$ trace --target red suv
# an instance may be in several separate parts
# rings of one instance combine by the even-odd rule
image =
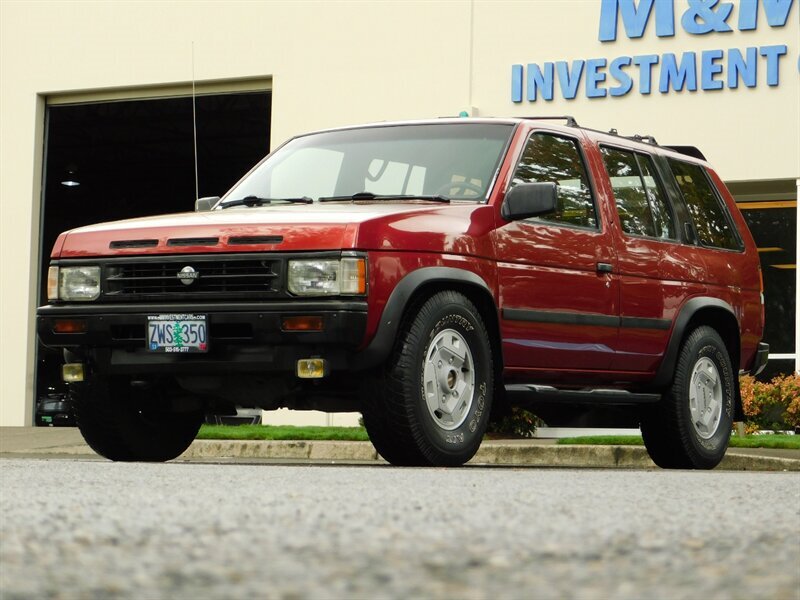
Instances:
[[[662,147],[651,138],[586,130],[567,117],[535,119],[448,119],[342,128],[295,137],[264,159],[223,197],[197,200],[196,212],[93,225],[61,234],[53,249],[48,281],[49,304],[38,309],[38,331],[43,344],[64,348],[64,372],[81,432],[91,447],[108,459],[163,461],[179,455],[193,440],[205,414],[230,414],[237,406],[362,412],[371,439],[381,456],[396,465],[461,465],[476,453],[489,421],[513,405],[528,406],[552,422],[602,406],[640,424],[647,448],[657,465],[670,468],[713,468],[724,456],[733,421],[742,413],[737,373],[761,371],[766,363],[762,285],[756,247],[727,189],[696,147]]]

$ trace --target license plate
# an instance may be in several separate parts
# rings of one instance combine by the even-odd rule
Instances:
[[[159,353],[202,353],[208,351],[208,327],[206,315],[186,314],[161,314],[148,316],[148,351]]]

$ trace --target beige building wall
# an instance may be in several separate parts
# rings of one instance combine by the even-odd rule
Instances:
[[[585,126],[651,134],[663,142],[700,145],[726,180],[794,179],[800,175],[800,98],[798,68],[800,8],[793,6],[787,27],[770,29],[761,14],[758,31],[690,36],[681,30],[679,20],[687,2],[676,0],[676,37],[659,39],[649,30],[641,40],[629,40],[622,33],[615,43],[598,42],[599,1],[591,0],[478,1],[290,2],[16,2],[0,1],[0,357],[0,426],[31,423],[35,347],[34,314],[38,282],[38,244],[45,108],[48,99],[74,100],[107,96],[136,97],[187,84],[194,75],[199,84],[235,85],[250,80],[272,82],[272,147],[296,133],[317,128],[372,121],[452,115],[464,110],[482,115],[574,114]],[[779,88],[767,88],[760,69],[758,88],[643,96],[635,92],[621,98],[561,100],[515,104],[510,101],[511,64],[535,62],[764,45],[787,44],[789,53],[782,59]]]

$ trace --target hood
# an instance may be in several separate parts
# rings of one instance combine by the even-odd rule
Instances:
[[[104,223],[78,228],[60,235],[53,250],[52,258],[72,258],[93,256],[227,252],[337,250],[356,247],[359,229],[363,223],[407,218],[411,214],[425,213],[441,209],[441,205],[424,202],[406,201],[402,203],[316,203],[312,205],[280,205],[248,208],[242,207],[198,213],[182,213],[140,218]]]

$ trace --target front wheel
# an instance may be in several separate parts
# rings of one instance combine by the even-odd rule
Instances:
[[[168,402],[161,390],[138,391],[131,388],[129,380],[123,378],[97,379],[90,384],[85,384],[71,393],[78,428],[88,445],[101,456],[116,461],[132,461],[163,462],[177,457],[187,449],[194,439],[203,421],[203,413],[199,411],[175,412],[168,410]]]
[[[471,459],[478,450],[489,419],[493,386],[493,365],[489,335],[480,313],[472,302],[462,294],[454,291],[442,291],[430,297],[403,322],[394,352],[372,395],[365,399],[365,424],[376,448],[390,463],[401,465],[440,466],[459,466]]]
[[[645,445],[653,461],[662,468],[711,469],[720,463],[728,447],[733,421],[735,390],[735,378],[727,348],[716,330],[707,326],[700,326],[692,331],[682,345],[676,366],[672,387],[663,397],[659,404],[642,415],[641,426]]]

